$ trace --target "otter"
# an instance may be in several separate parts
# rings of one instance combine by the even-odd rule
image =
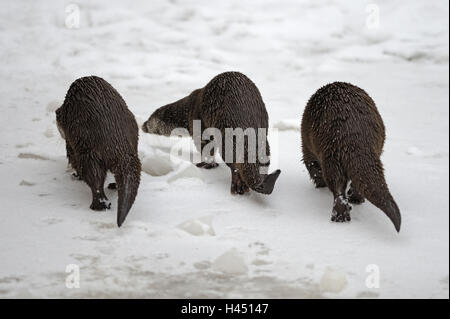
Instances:
[[[258,140],[264,138],[263,133],[267,137],[268,121],[268,115],[260,93],[255,84],[244,74],[237,72],[226,72],[216,76],[203,88],[194,90],[191,94],[173,103],[158,108],[142,126],[144,132],[161,135],[170,136],[172,131],[177,128],[184,128],[195,139],[194,121],[199,121],[201,126],[200,134],[205,128],[215,128],[221,131],[222,143],[217,149],[231,171],[232,178],[231,187],[231,193],[243,195],[251,189],[262,194],[271,194],[277,179],[281,172],[277,170],[271,174],[267,174],[267,170],[270,163],[268,159],[270,155],[270,149],[266,138],[265,141],[267,161],[262,161],[259,156],[253,161],[249,159],[248,136],[244,142],[243,154],[239,154],[236,139],[230,140],[226,133],[227,129],[240,129],[244,131],[248,129],[254,129]],[[214,149],[205,157],[203,162],[196,164],[202,168],[209,169],[219,166],[213,161]],[[224,148],[227,143],[227,138],[233,155],[232,160],[227,161]],[[195,145],[203,155],[204,148],[209,141],[203,140]],[[242,161],[236,160],[240,155],[244,155]]]
[[[351,221],[350,212],[353,204],[362,204],[365,198],[385,213],[390,219],[399,233],[401,222],[400,211],[389,190],[385,180],[383,167],[380,157],[382,153],[385,139],[385,127],[382,119],[372,98],[362,89],[349,83],[335,82],[322,87],[310,98],[304,111],[301,126],[303,161],[316,188],[328,187],[334,196],[334,202],[331,220],[337,222]]]
[[[104,79],[94,76],[89,76],[78,79],[72,83],[66,95],[63,105],[56,110],[56,117],[58,129],[66,142],[66,149],[68,161],[80,179],[87,183],[92,192],[92,202],[90,206],[91,210],[103,210],[111,208],[104,191],[104,183],[108,169],[114,174],[116,183],[109,184],[109,188],[118,190],[117,227],[122,225],[136,197],[140,181],[141,164],[137,154],[138,138],[138,126],[134,116],[119,93]]]

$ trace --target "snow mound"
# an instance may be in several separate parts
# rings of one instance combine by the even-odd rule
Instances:
[[[169,155],[159,150],[156,150],[149,155],[144,155],[142,166],[142,170],[146,173],[152,176],[163,176],[168,174],[176,168],[174,163],[171,160]]]
[[[213,270],[227,274],[236,275],[240,275],[248,273],[248,267],[246,264],[244,259],[235,248],[226,252],[217,258],[214,262],[212,266]]]
[[[140,156],[142,160],[142,170],[146,173],[152,176],[168,176],[167,183],[173,183],[182,179],[189,179],[194,178],[203,181],[203,176],[201,170],[191,163],[191,157],[194,146],[192,142],[191,138],[168,137],[151,134],[146,134],[143,142],[140,146]]]
[[[347,285],[347,280],[346,276],[343,272],[331,269],[332,268],[327,268],[324,273],[320,281],[319,287],[320,286],[320,291],[326,292],[339,293],[345,289]]]
[[[202,218],[187,220],[176,227],[190,234],[196,236],[215,236],[215,232],[214,229],[212,225],[212,216],[207,216]]]

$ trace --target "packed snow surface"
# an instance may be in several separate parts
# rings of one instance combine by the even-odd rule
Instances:
[[[449,297],[449,63],[448,0],[312,1],[175,1],[16,1],[1,1],[0,19],[0,147],[0,215],[0,297],[133,297],[162,298],[207,297],[332,298]],[[140,132],[139,153],[144,167],[138,197],[123,227],[116,227],[117,193],[113,190],[105,190],[113,209],[105,212],[90,211],[91,191],[84,183],[73,179],[67,167],[64,143],[55,124],[54,111],[61,105],[68,87],[78,76],[95,75],[105,78],[121,93],[140,124],[158,107],[174,101],[205,85],[215,75],[233,69],[249,76],[260,89],[274,129],[271,136],[272,168],[283,170],[271,196],[252,193],[241,197],[230,195],[230,170],[223,164],[212,170],[197,169],[188,159],[170,155],[173,144],[180,143],[189,149],[190,140],[161,137]],[[302,163],[299,126],[306,101],[320,87],[332,81],[348,81],[365,89],[375,99],[388,131],[383,159],[388,184],[403,214],[402,230],[398,235],[386,216],[369,203],[353,207],[351,223],[331,223],[333,197],[327,189],[315,190]],[[79,289],[69,284],[79,273]]]

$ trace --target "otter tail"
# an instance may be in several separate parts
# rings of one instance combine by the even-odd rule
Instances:
[[[268,195],[271,194],[274,188],[276,180],[277,180],[281,172],[279,169],[274,172],[270,174],[261,174],[259,170],[260,166],[255,164],[243,164],[241,167],[242,175],[250,188],[256,192]]]
[[[383,211],[393,223],[396,230],[399,232],[401,227],[401,216],[400,211],[388,188],[385,180],[383,167],[381,161],[377,158],[374,164],[372,156],[369,160],[359,160],[352,163],[348,170],[351,181],[357,191],[374,205]]]
[[[117,220],[117,224],[119,228],[122,225],[126,218],[134,202],[136,196],[140,181],[140,177],[141,165],[139,159],[135,156],[124,156],[121,160],[118,166],[115,171],[115,178],[118,190],[118,199]]]

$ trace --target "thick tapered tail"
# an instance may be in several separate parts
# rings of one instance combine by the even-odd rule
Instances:
[[[382,210],[388,217],[392,222],[397,232],[400,232],[401,224],[401,214],[399,209],[395,201],[390,194],[388,196],[384,198],[381,196],[372,196],[371,194],[371,198],[367,197],[370,202]]]
[[[270,174],[266,175],[263,175],[263,182],[260,184],[253,187],[252,189],[259,193],[266,194],[268,195],[272,193],[275,185],[275,183],[279,176],[281,172],[279,169],[274,172]]]
[[[371,158],[366,161],[359,161],[352,166],[349,170],[351,172],[350,176],[352,183],[356,188],[356,190],[374,205],[383,211],[393,223],[397,232],[399,232],[401,227],[401,214],[398,206],[392,196],[385,181],[383,167],[380,160],[378,159],[374,162],[372,158]]]
[[[272,193],[276,182],[281,172],[279,169],[274,172],[270,174],[261,174],[260,170],[260,166],[255,164],[242,164],[239,168],[241,171],[244,179],[249,187],[256,192],[268,195]]]
[[[118,190],[118,199],[117,220],[117,224],[120,228],[127,216],[135,200],[137,193],[140,181],[140,176],[141,166],[140,162],[138,158],[134,156],[125,156],[122,160],[115,172],[115,177]]]

